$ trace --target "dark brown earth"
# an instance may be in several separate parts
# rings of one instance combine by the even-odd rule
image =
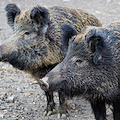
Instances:
[[[43,92],[35,80],[30,77],[31,76],[27,74],[14,68],[10,65],[6,63],[6,64],[1,62],[0,65],[0,120],[57,120],[57,115],[55,111],[52,116],[48,117],[45,117],[42,115],[44,110],[46,106],[46,99]],[[34,6],[39,5],[47,7],[56,6],[54,5],[64,6],[72,8],[82,9],[87,11],[91,13],[97,17],[101,22],[104,26],[108,25],[113,22],[120,21],[120,1],[118,0],[28,0],[0,0],[0,44],[10,35],[12,34],[12,29],[8,26],[6,18],[6,14],[4,9],[6,5],[10,3],[14,3],[16,4],[23,10],[34,7]],[[68,120],[94,120],[94,116],[91,109],[90,104],[85,100],[81,98],[75,98],[71,100],[68,100],[69,115]],[[107,119],[109,120],[113,120],[112,117],[112,113],[110,107],[112,106],[107,106]],[[55,94],[56,108],[58,107],[58,98],[56,92]]]

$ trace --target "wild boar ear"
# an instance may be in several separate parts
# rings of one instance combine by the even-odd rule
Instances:
[[[75,29],[71,26],[66,24],[63,24],[61,28],[62,30],[62,46],[61,47],[63,52],[66,54],[68,47],[69,43],[69,39],[70,39],[75,35],[77,35],[77,33]]]
[[[90,30],[87,34],[85,38],[86,38],[88,45],[93,53],[94,53],[93,58],[94,65],[95,64],[99,63],[98,62],[102,57],[102,53],[104,46],[104,39],[105,39],[102,35],[102,34],[98,32],[98,34],[95,29],[91,29],[93,30]]]
[[[16,15],[19,15],[21,11],[20,10],[15,4],[8,4],[5,8],[5,9],[7,12],[7,20],[9,25],[13,28],[14,22]]]
[[[39,23],[42,30],[48,25],[49,21],[49,14],[48,10],[44,7],[36,6],[38,7],[34,7],[32,10],[30,15],[31,19],[34,19],[38,25]]]

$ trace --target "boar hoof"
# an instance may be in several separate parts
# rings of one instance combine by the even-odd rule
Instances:
[[[43,114],[43,116],[48,116],[52,115],[53,111],[45,111]]]
[[[67,115],[65,114],[58,114],[58,119],[62,119],[63,120],[67,119]]]
[[[44,113],[43,112],[43,116],[49,116],[53,114],[53,109],[55,109],[55,103],[54,103],[50,105],[47,105],[47,106]]]

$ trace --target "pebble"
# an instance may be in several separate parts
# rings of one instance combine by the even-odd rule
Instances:
[[[38,84],[38,81],[34,81],[30,84],[33,85],[34,84]]]
[[[15,96],[11,95],[13,96],[8,96],[8,98],[6,100],[7,103],[14,103],[15,99]]]
[[[77,115],[73,116],[76,118],[77,118]]]
[[[47,120],[49,120],[49,117],[47,117]]]

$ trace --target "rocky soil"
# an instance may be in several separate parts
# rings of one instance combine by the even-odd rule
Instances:
[[[6,64],[1,62],[0,65],[0,120],[55,120],[57,119],[57,115],[58,101],[57,93],[54,94],[56,103],[56,111],[54,111],[54,114],[48,117],[43,117],[43,112],[46,106],[46,99],[44,93],[40,88],[36,81],[29,75],[12,67],[12,66],[6,63]],[[23,10],[34,7],[34,6],[39,5],[47,7],[49,7],[57,5],[64,6],[72,8],[77,8],[85,10],[92,13],[93,14],[102,22],[103,26],[109,25],[111,22],[120,21],[120,1],[118,0],[65,0],[34,0],[0,0],[0,44],[10,36],[8,35],[12,34],[12,29],[8,26],[6,18],[6,14],[4,9],[7,4],[10,3],[14,3],[16,4]],[[68,100],[69,114],[68,120],[95,120],[94,116],[91,109],[90,104],[85,100],[81,98],[75,98],[71,100]],[[111,106],[107,106],[107,119],[109,120],[113,120],[112,115]]]

